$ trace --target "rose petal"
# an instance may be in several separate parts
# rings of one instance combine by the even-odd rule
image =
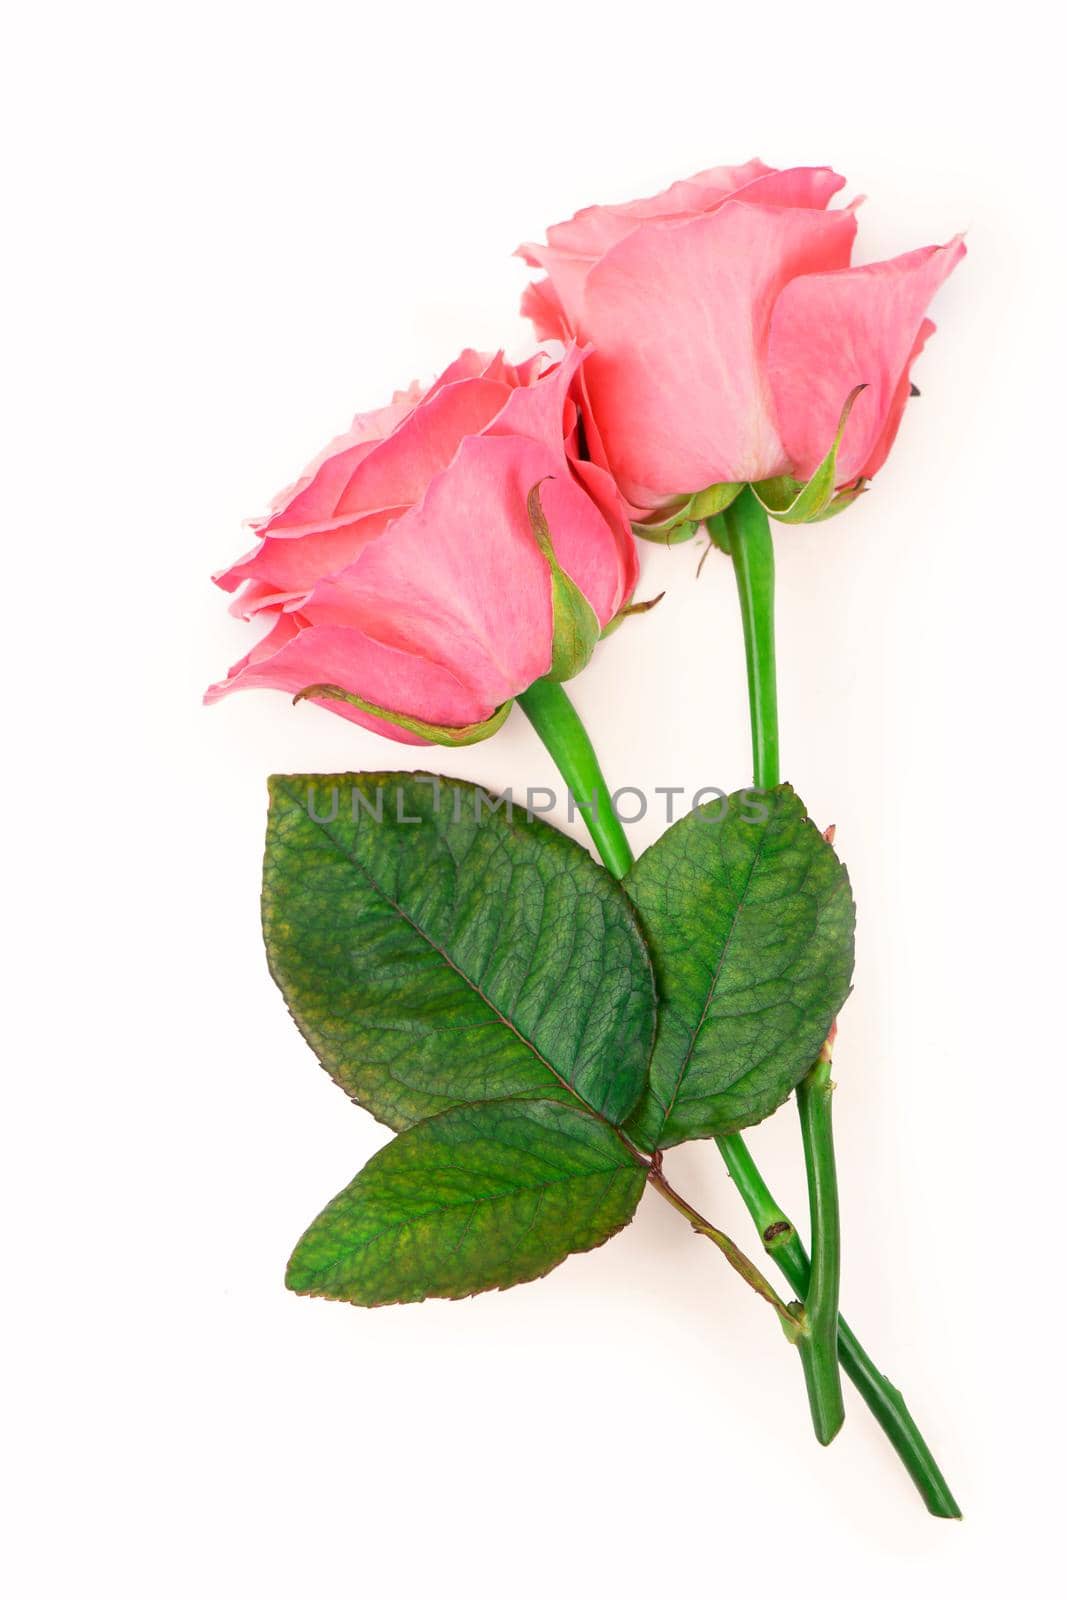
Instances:
[[[768,372],[781,436],[795,476],[808,478],[830,446],[846,396],[859,383],[867,386],[853,407],[838,456],[836,482],[844,485],[866,471],[874,460],[880,467],[900,416],[902,383],[919,337],[929,300],[966,251],[959,236],[946,245],[927,247],[887,261],[840,271],[815,271],[787,283],[774,307],[768,344]]]
[[[646,226],[612,249],[589,273],[581,331],[596,347],[587,365],[586,383],[597,426],[622,492],[635,504],[648,492],[661,498],[698,491],[713,483],[770,477],[785,470],[787,459],[778,434],[762,367],[770,313],[785,284],[797,274],[846,265],[855,233],[855,219],[849,212],[770,207],[729,201],[713,213],[683,222]]]
[[[616,563],[615,583],[609,581],[611,568],[601,530],[589,525],[584,535],[584,554],[572,549],[566,539],[560,540],[556,532],[567,524],[564,517],[557,517],[554,524],[549,512],[554,503],[547,484],[542,493],[557,555],[563,567],[585,593],[604,628],[631,596],[639,576],[637,542],[631,530],[629,511],[610,473],[594,462],[573,460],[570,468],[596,507],[604,525],[610,531]]]
[[[521,303],[521,314],[532,321],[537,337],[542,340],[558,340],[562,342],[572,337],[572,331],[569,326],[558,294],[550,279],[546,278],[529,284],[523,292]]]
[[[526,493],[540,479],[560,472],[559,458],[543,445],[516,438],[470,438],[464,441],[449,470],[433,480],[422,502],[393,523],[387,538],[369,545],[350,568],[317,584],[302,610],[317,626],[345,622],[360,627],[374,638],[433,660],[450,669],[486,707],[495,707],[547,672],[551,663],[552,618],[548,565],[537,548],[526,514]]]
[[[482,431],[485,436],[499,437],[520,436],[539,441],[557,454],[561,462],[564,458],[565,413],[576,373],[588,351],[571,344],[564,353],[562,359],[540,376],[535,385],[513,389],[502,409]]]
[[[549,245],[555,249],[596,259],[644,221],[668,218],[678,218],[710,210],[757,179],[771,175],[774,170],[755,159],[740,166],[712,168],[675,183],[655,195],[616,205],[596,205],[584,208],[568,221],[550,226],[546,235]]]
[[[911,391],[910,373],[914,361],[918,358],[931,334],[937,329],[931,319],[925,318],[900,378],[897,389],[890,406],[882,432],[860,474],[864,479],[872,478],[881,468],[888,456],[900,427]]]
[[[765,173],[735,192],[734,198],[740,202],[818,209],[825,209],[831,198],[845,186],[847,180],[828,167],[801,167]]]
[[[204,700],[210,704],[239,689],[268,688],[295,694],[315,683],[332,683],[376,704],[423,720],[461,727],[488,717],[496,707],[483,702],[438,663],[384,643],[351,626],[311,626],[301,615],[283,614],[268,635],[222,681],[209,688]],[[324,708],[404,744],[422,744],[426,741],[341,701],[321,701]]]
[[[408,508],[399,506],[339,520],[329,529],[314,529],[300,537],[265,538],[257,548],[214,579],[222,587],[230,592],[246,579],[287,591],[308,590],[321,577],[350,565],[362,548],[385,531],[393,520]]]
[[[375,509],[385,505],[412,504],[420,498],[433,477],[448,465],[464,436],[479,432],[500,411],[512,391],[511,385],[494,378],[470,378],[443,386],[421,403],[358,467],[338,499],[336,513],[344,514]]]

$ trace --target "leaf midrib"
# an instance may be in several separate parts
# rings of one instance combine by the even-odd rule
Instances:
[[[732,917],[729,929],[709,984],[699,1019],[692,1031],[689,1044],[679,1064],[670,1100],[665,1110],[660,1132],[665,1130],[675,1106],[702,1030],[708,1019],[719,979],[758,864],[761,860],[770,828],[769,822],[760,839],[758,847],[754,854]]]
[[[483,1002],[492,1015],[492,1019],[502,1024],[524,1045],[568,1094],[599,1120],[610,1126],[614,1126],[569,1083],[542,1052],[500,1009],[480,985],[458,965],[436,939],[388,893],[365,865],[330,829],[328,824],[309,815],[309,821],[324,834],[342,857],[359,872],[378,895],[445,963]],[[297,798],[290,793],[291,800]]]
[[[467,1207],[471,1210],[468,1227],[479,1207],[526,1195],[538,1196],[539,1205],[548,1189],[561,1184],[575,1183],[602,1176],[605,1169],[595,1169],[582,1172],[565,1173],[557,1178],[549,1178],[537,1183],[515,1187],[487,1195],[472,1196],[460,1201],[443,1203],[415,1216],[408,1216],[399,1221],[388,1223],[366,1239],[358,1242],[346,1255],[346,1260],[364,1252],[385,1236],[415,1227],[428,1219],[453,1210],[459,1211]],[[626,1161],[621,1161],[607,1168],[608,1180],[595,1203],[598,1209],[620,1172],[631,1171],[644,1178],[639,1168]],[[453,1248],[453,1255],[458,1249],[462,1237]]]

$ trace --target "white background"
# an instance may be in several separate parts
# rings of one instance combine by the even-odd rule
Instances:
[[[999,15],[928,5],[599,5],[104,4],[24,7],[3,50],[5,441],[6,971],[3,1183],[8,1593],[51,1597],[531,1595],[914,1595],[1050,1590],[1062,1519],[1062,957],[1062,168],[1052,161],[1059,61],[1026,3]],[[535,1285],[466,1302],[366,1312],[287,1296],[281,1272],[294,1237],[386,1137],[318,1070],[266,974],[258,933],[258,880],[267,772],[414,765],[407,753],[322,712],[263,693],[202,711],[199,694],[247,645],[207,576],[249,542],[242,526],[352,414],[442,367],[463,343],[527,352],[513,247],[584,203],[642,195],[703,166],[758,155],[777,165],[831,162],[865,194],[858,260],[968,233],[970,255],[943,292],[899,445],[871,496],[835,523],[778,533],[784,768],[851,866],[861,913],[856,991],[841,1020],[835,1109],[845,1204],[845,1310],[923,1422],[968,1516],[961,1526],[930,1520],[858,1400],[830,1451],[811,1442],[799,1371],[766,1308],[651,1194],[623,1237]],[[649,553],[641,592],[668,598],[608,642],[574,690],[614,783],[740,786],[748,777],[742,658],[730,569],[690,547]],[[518,713],[489,745],[431,755],[440,769],[498,786],[549,781],[548,761]],[[710,1145],[670,1157],[674,1180],[745,1243],[750,1226]],[[788,1107],[752,1140],[788,1207],[805,1211],[795,1116]],[[664,825],[651,814],[634,836],[644,846]]]

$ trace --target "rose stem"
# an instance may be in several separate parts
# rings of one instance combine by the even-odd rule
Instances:
[[[634,862],[627,837],[613,809],[607,785],[583,722],[560,684],[542,678],[517,699],[553,759],[585,821],[606,868],[618,879],[623,878]],[[649,1161],[616,1129],[628,1149],[647,1166],[649,1183],[701,1234],[715,1243],[742,1278],[778,1311],[784,1330],[795,1340],[805,1326],[799,1308],[787,1307],[768,1280],[727,1235],[705,1219],[667,1183],[658,1156]]]
[[[771,789],[779,783],[779,749],[774,620],[774,552],[768,517],[751,489],[746,487],[724,514],[742,615],[748,684],[754,783],[760,789]]]
[[[810,1332],[810,1344],[805,1369],[817,1437],[825,1444],[831,1441],[845,1419],[838,1361],[840,1258],[840,1221],[832,1131],[830,1056],[825,1044],[816,1064],[796,1088],[810,1200],[813,1245],[812,1266],[806,1303]],[[822,1370],[827,1363],[832,1371],[828,1380]],[[822,1408],[828,1401],[830,1408],[826,1413]]]
[[[798,1091],[813,1216],[813,1229],[826,1228],[820,1262],[811,1263],[795,1228],[776,1204],[740,1134],[720,1137],[716,1143],[769,1252],[775,1257],[795,1293],[803,1298],[813,1329],[821,1316],[824,1340],[831,1313],[836,1315],[839,1256],[836,1182],[829,1103],[829,1066],[820,1059],[812,1073],[827,1083],[802,1083]],[[774,652],[774,551],[766,515],[750,489],[745,490],[725,518],[741,606],[748,674],[754,779],[758,787],[772,787],[778,780],[778,747]],[[961,1511],[900,1393],[872,1362],[848,1325],[837,1316],[837,1352],[841,1363],[899,1455],[932,1515],[959,1519]],[[821,1265],[822,1282],[814,1281]]]
[[[931,1515],[944,1518],[958,1518],[962,1515],[945,1479],[901,1394],[870,1358],[847,1322],[838,1318],[838,1353],[841,1365],[901,1459]],[[717,1143],[736,1186],[762,1238],[766,1251],[776,1262],[796,1295],[803,1301],[807,1297],[812,1267],[797,1231],[770,1192],[741,1134],[719,1137]]]
[[[825,1068],[825,1087],[817,1087],[815,1075],[822,1071],[822,1057],[798,1088],[812,1220],[812,1268],[806,1304],[808,1331],[798,1341],[816,1436],[823,1445],[830,1443],[844,1422],[844,1406],[837,1352],[838,1297],[840,1277],[840,1235],[835,1167],[829,1104],[829,1068]],[[774,548],[767,515],[751,488],[747,486],[724,513],[741,609],[747,668],[753,760],[753,782],[758,789],[772,789],[779,783],[778,728],[774,635]]]
[[[616,878],[623,878],[633,864],[633,855],[624,831],[611,803],[611,796],[585,727],[561,684],[541,678],[516,698],[560,772],[596,846],[604,866]]]
[[[957,1518],[962,1515],[930,1450],[898,1390],[870,1358],[846,1322],[839,1319],[839,1355],[841,1363],[907,1469],[930,1513],[938,1517]],[[741,1134],[718,1137],[716,1143],[766,1249],[801,1301],[807,1295],[811,1269],[807,1252],[793,1224],[778,1206]],[[578,789],[607,791],[601,770],[583,725],[561,686],[542,682],[533,686],[536,709],[529,717],[576,799]],[[612,875],[623,879],[634,862],[623,830],[609,807],[606,817],[599,808],[582,812],[590,833]],[[519,698],[525,710],[532,690]],[[591,781],[581,784],[576,773],[584,772]]]

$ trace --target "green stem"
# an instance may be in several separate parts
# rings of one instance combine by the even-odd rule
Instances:
[[[807,1303],[808,1329],[798,1344],[806,1378],[814,1428],[820,1442],[827,1445],[840,1429],[844,1416],[837,1348],[839,1269],[839,1217],[828,1097],[807,1095],[799,1091],[813,1225],[812,1295],[817,1297],[815,1307]],[[767,514],[749,486],[724,512],[742,616],[747,669],[753,757],[753,779],[757,788],[770,789],[780,781],[774,621],[774,548]],[[805,1104],[813,1113],[805,1117]]]
[[[843,1318],[837,1328],[841,1363],[906,1467],[929,1511],[937,1517],[956,1518],[962,1515],[929,1448],[909,1412],[901,1394],[872,1361]],[[767,1249],[800,1301],[807,1297],[811,1268],[806,1250],[792,1223],[776,1203],[740,1133],[718,1138],[717,1145]],[[519,699],[576,798],[594,791],[606,793],[606,784],[583,724],[559,685],[539,683]],[[606,829],[599,813],[587,809],[583,814],[607,868],[619,879],[629,871],[633,858],[621,826],[609,809]]]
[[[794,1226],[776,1203],[740,1134],[721,1137],[716,1143],[769,1252],[775,1258],[794,1292],[804,1301],[811,1322],[821,1322],[821,1338],[802,1353],[817,1432],[827,1426],[821,1404],[832,1395],[825,1373],[831,1319],[836,1322],[837,1356],[909,1472],[928,1510],[937,1517],[958,1518],[961,1512],[929,1448],[909,1412],[901,1394],[876,1367],[837,1310],[839,1259],[836,1185],[828,1089],[809,1096],[803,1085],[798,1093],[803,1126],[806,1104],[815,1117],[804,1133],[816,1248],[815,1264],[811,1263]],[[774,556],[768,518],[748,487],[724,514],[740,601],[748,675],[754,782],[759,787],[772,787],[779,778],[777,707],[774,636]],[[817,1364],[818,1411],[811,1390]]]
[[[805,1301],[810,1337],[799,1343],[817,1437],[822,1444],[829,1444],[845,1421],[838,1357],[838,1340],[840,1269],[840,1221],[832,1130],[830,1056],[825,1046],[816,1064],[797,1087],[797,1099],[803,1138],[811,1214],[812,1240],[812,1266],[808,1294]]]
[[[542,678],[516,698],[555,763],[584,819],[605,867],[617,878],[623,878],[633,865],[634,858],[624,831],[613,809],[611,796],[585,727],[561,684]]]
[[[774,552],[768,517],[750,487],[746,487],[724,513],[739,597],[745,643],[755,786],[772,789],[779,781],[779,749],[774,626]]]
[[[962,1514],[929,1447],[909,1411],[901,1393],[876,1366],[847,1322],[838,1318],[838,1353],[841,1365],[897,1453],[932,1516],[957,1520]],[[808,1297],[811,1267],[807,1252],[793,1224],[776,1203],[740,1133],[719,1138],[716,1142],[744,1203],[761,1236],[766,1251],[775,1260],[794,1293],[804,1302]]]

